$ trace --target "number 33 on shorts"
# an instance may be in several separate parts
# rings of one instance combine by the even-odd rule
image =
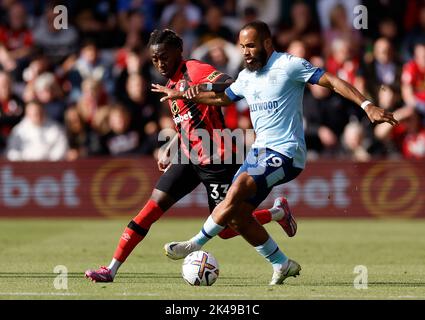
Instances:
[[[212,199],[221,201],[224,200],[225,197],[229,188],[230,184],[215,184],[211,183],[210,185],[209,183],[210,189],[210,196]]]

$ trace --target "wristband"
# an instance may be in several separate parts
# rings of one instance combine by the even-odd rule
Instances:
[[[206,83],[206,91],[212,91],[213,87],[213,84],[211,83]]]
[[[364,111],[366,107],[366,106],[370,104],[372,104],[372,102],[371,102],[367,100],[365,101],[361,104],[361,107]]]

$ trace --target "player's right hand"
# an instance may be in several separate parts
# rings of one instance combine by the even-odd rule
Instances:
[[[171,166],[170,158],[167,156],[162,156],[158,159],[157,163],[159,171],[164,172]]]
[[[165,94],[160,100],[160,102],[165,102],[163,101],[170,100],[181,99],[182,97],[182,93],[176,90],[165,87],[158,84],[152,84],[152,88],[151,91]]]
[[[365,111],[367,115],[372,123],[381,123],[386,122],[392,125],[393,126],[397,124],[398,124],[398,122],[394,117],[393,113],[389,112],[382,108],[376,106],[372,104],[370,104],[365,107]]]

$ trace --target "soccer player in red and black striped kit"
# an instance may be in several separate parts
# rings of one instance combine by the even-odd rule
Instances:
[[[201,183],[206,187],[210,212],[224,199],[225,195],[240,164],[235,163],[235,145],[231,144],[231,150],[225,150],[225,144],[221,143],[221,137],[215,130],[225,129],[224,119],[220,108],[180,99],[168,102],[178,134],[174,137],[158,161],[159,170],[164,171],[153,191],[150,198],[137,216],[133,218],[125,229],[120,239],[112,260],[108,267],[103,266],[96,270],[86,270],[85,276],[96,282],[112,282],[119,268],[136,246],[147,234],[151,225],[161,217],[169,208],[186,195],[191,192]],[[151,34],[149,45],[152,61],[157,71],[168,79],[167,88],[185,91],[191,86],[201,83],[210,83],[217,86],[229,85],[233,81],[230,76],[220,72],[210,65],[196,60],[184,60],[182,56],[183,42],[181,38],[171,30],[166,29],[162,31],[156,30]],[[262,224],[267,223],[273,220],[277,221],[291,238],[296,232],[296,223],[283,196],[275,200],[273,208],[255,211],[252,215]],[[232,229],[227,227],[219,235],[226,240],[239,234]],[[212,148],[206,148],[199,134],[200,129],[208,134]],[[178,161],[169,161],[173,155],[168,154],[172,149],[175,142],[182,152],[178,152]],[[214,159],[218,158],[222,161],[218,165]],[[232,157],[230,165],[227,160],[228,156]],[[212,155],[208,149],[215,150]],[[153,85],[154,92],[157,86]]]

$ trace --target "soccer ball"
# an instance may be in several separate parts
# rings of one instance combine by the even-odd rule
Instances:
[[[210,253],[203,251],[196,251],[189,254],[184,260],[182,267],[182,275],[185,281],[191,285],[196,286],[210,286],[215,283],[218,277],[219,273],[219,267],[217,261],[214,256]]]

